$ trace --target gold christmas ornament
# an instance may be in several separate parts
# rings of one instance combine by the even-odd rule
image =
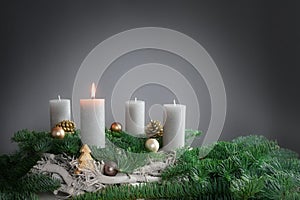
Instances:
[[[56,127],[61,127],[63,128],[65,132],[74,133],[76,129],[76,126],[74,122],[69,120],[64,120],[56,124]]]
[[[152,152],[157,152],[159,148],[159,143],[156,139],[152,138],[149,139],[148,138],[145,144],[146,149]]]
[[[115,176],[118,172],[117,165],[116,163],[112,161],[107,161],[109,162],[105,162],[104,169],[104,174],[108,176]]]
[[[148,138],[149,137],[158,137],[163,136],[163,127],[159,121],[157,120],[151,120],[146,126],[145,132]]]
[[[62,139],[65,137],[65,132],[62,127],[56,127],[52,128],[52,129],[51,133],[52,137]]]
[[[117,122],[115,122],[111,124],[110,130],[114,132],[121,132],[122,131],[122,127],[121,123]]]
[[[92,159],[90,152],[91,154],[91,151],[87,144],[84,144],[81,148],[80,150],[81,154],[79,158],[78,159],[79,165],[77,169],[75,170],[75,174],[78,174],[82,171],[79,169],[88,169],[93,170],[94,168],[93,161],[94,163],[93,157]]]

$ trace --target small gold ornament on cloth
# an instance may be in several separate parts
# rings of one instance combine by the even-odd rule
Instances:
[[[63,139],[65,136],[65,132],[62,127],[54,127],[53,129],[52,127],[51,133],[52,137],[60,139]]]
[[[81,154],[79,158],[78,157],[79,166],[78,164],[78,169],[76,169],[75,173],[78,174],[79,174],[81,170],[79,169],[87,169],[94,170],[94,166],[93,163],[94,161],[90,153],[91,153],[91,151],[87,144],[84,144],[81,148],[80,150]]]
[[[74,122],[69,120],[64,120],[56,124],[56,127],[62,127],[65,132],[74,133],[76,129],[76,126]]]
[[[147,137],[151,138],[149,137],[159,137],[163,136],[163,126],[161,124],[158,120],[151,120],[146,126],[145,132],[147,136]]]
[[[122,127],[121,123],[117,122],[115,122],[111,124],[110,130],[114,132],[121,132],[122,131]]]
[[[151,138],[147,139],[147,140],[145,144],[146,149],[152,152],[157,152],[159,148],[159,143],[156,139],[152,138]]]

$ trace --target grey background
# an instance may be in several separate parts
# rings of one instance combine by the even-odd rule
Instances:
[[[1,96],[0,111],[1,129],[0,154],[11,152],[17,147],[9,141],[14,132],[21,129],[49,130],[49,112],[48,101],[59,94],[67,98],[71,98],[74,79],[82,61],[95,46],[110,36],[132,28],[149,26],[170,28],[181,32],[195,39],[206,49],[217,65],[223,78],[226,89],[228,104],[226,121],[220,140],[229,140],[240,135],[261,134],[278,141],[280,145],[294,150],[300,153],[299,141],[300,137],[299,126],[300,97],[299,92],[299,30],[299,4],[296,0],[282,1],[177,1],[170,0],[154,1],[53,1],[1,1],[0,12],[1,17],[0,74],[0,86]],[[112,86],[122,74],[133,65],[155,61],[175,67],[192,82],[200,100],[201,116],[200,129],[205,131],[209,123],[210,105],[208,93],[201,77],[193,72],[193,68],[177,56],[164,51],[146,50],[130,53],[116,60],[109,68],[100,81],[102,96],[109,100]],[[155,85],[147,85],[134,93],[146,100],[149,104],[163,102],[174,96],[168,89]],[[108,106],[106,109],[107,127],[113,122]],[[163,94],[157,96],[158,91]]]

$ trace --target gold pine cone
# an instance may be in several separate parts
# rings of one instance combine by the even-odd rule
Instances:
[[[76,129],[76,126],[74,122],[69,120],[64,120],[62,121],[57,124],[56,123],[56,127],[60,127],[63,128],[63,129],[65,132],[74,133]]]
[[[159,121],[157,120],[151,120],[147,125],[145,131],[146,135],[149,137],[158,137],[163,136],[163,127]]]

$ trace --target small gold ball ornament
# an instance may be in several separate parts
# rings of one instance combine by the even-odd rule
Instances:
[[[121,123],[117,122],[115,122],[111,124],[110,130],[114,132],[121,132],[122,131],[122,127]]]
[[[69,120],[64,120],[56,124],[56,127],[62,127],[64,131],[70,133],[74,133],[76,129],[76,126],[74,122]]]
[[[163,127],[159,121],[157,120],[151,120],[146,126],[145,132],[147,136],[147,137],[151,138],[149,137],[158,137],[163,136]]]
[[[63,139],[65,136],[65,132],[62,127],[56,127],[52,128],[52,129],[51,133],[52,137],[60,139]]]
[[[145,144],[146,149],[152,152],[157,152],[159,148],[159,143],[156,139],[152,138],[149,139],[148,138]]]

